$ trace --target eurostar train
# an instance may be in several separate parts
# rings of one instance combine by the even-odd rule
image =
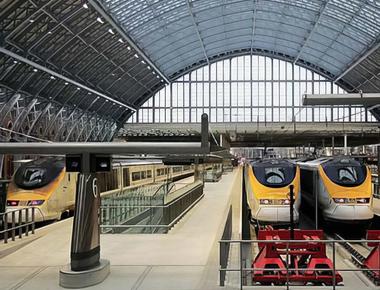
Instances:
[[[59,220],[64,214],[74,209],[75,196],[78,173],[66,172],[64,159],[55,157],[47,157],[24,163],[17,169],[8,187],[7,196],[7,211],[28,207],[35,207],[35,221]],[[160,161],[155,160],[145,161],[134,160],[120,161],[114,160],[112,166],[112,172],[97,173],[98,184],[99,190],[102,196],[112,194],[128,188],[136,187],[152,183],[165,181],[169,179],[175,181],[190,176],[194,174],[194,169],[191,165],[185,166],[166,166]]]
[[[370,206],[372,197],[372,193],[371,174],[370,169],[361,162],[349,157],[320,158],[310,161],[298,163],[301,170],[301,188],[303,201],[314,207],[317,199],[318,207],[324,220],[346,223],[370,221],[373,217],[373,213]]]
[[[252,219],[260,224],[271,224],[278,225],[290,223],[290,191],[289,186],[294,185],[294,222],[298,222],[299,218],[299,209],[301,200],[300,189],[300,172],[297,165],[285,159],[266,159],[255,161],[246,166],[245,175],[245,179],[247,198],[248,204],[250,208]]]

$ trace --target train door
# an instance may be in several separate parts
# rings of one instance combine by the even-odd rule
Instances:
[[[129,187],[130,185],[130,172],[129,168],[123,168],[123,187]]]

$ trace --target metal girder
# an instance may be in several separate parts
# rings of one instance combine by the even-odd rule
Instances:
[[[340,73],[334,80],[334,82],[336,82],[342,78],[348,73],[352,70],[364,60],[373,53],[377,50],[380,49],[380,39],[372,48],[368,50],[361,56],[355,61],[353,62]]]
[[[81,114],[76,118],[79,120],[81,120],[84,115],[89,113],[90,108],[96,103],[97,99],[96,99],[94,100],[93,100],[91,104],[90,104],[86,110],[82,110]],[[68,134],[65,141],[68,141],[71,136],[71,135],[76,127],[78,126],[78,121],[76,124],[72,125],[72,126],[69,132],[68,133]]]
[[[206,51],[205,45],[200,33],[197,22],[196,23],[195,17],[192,10],[191,3],[188,1],[190,0],[186,0],[187,8],[192,20],[193,25],[195,29],[198,39],[200,43],[206,60],[208,65],[210,65],[210,61]]]
[[[7,116],[11,111],[17,103],[18,101],[21,97],[21,95],[17,93],[18,94],[14,94],[3,107],[0,112],[0,125],[2,126],[5,124],[3,124]]]
[[[321,18],[329,2],[329,0],[326,0],[321,3],[321,5],[320,9],[313,24],[313,26],[301,47],[296,57],[295,58],[293,63],[295,64],[299,59],[304,49],[307,45],[314,33],[316,28],[317,28]]]
[[[37,98],[33,98],[28,105],[19,113],[14,122],[13,128],[15,131],[19,131],[21,127],[22,124],[30,112],[38,101],[38,99]]]
[[[122,27],[117,22],[112,16],[108,15],[108,14],[104,8],[104,6],[96,0],[89,0],[88,2],[92,5],[97,12],[122,36],[139,55],[160,75],[162,79],[164,79],[166,83],[170,83],[170,81],[167,77],[150,59],[135,43],[128,35]]]
[[[208,147],[201,147],[201,142],[188,142],[184,143],[174,142],[159,142],[155,143],[149,142],[113,142],[109,143],[101,142],[82,142],[76,143],[57,142],[53,143],[0,143],[0,154],[81,154],[85,153],[100,154],[151,154],[162,154],[166,155],[175,154],[208,154],[210,151]]]
[[[89,87],[71,79],[63,75],[43,66],[36,63],[28,59],[10,51],[2,47],[0,47],[0,52],[29,65],[36,68],[37,69],[45,72],[53,76],[61,79],[76,86],[84,89],[98,96],[117,104],[127,108],[133,111],[136,111],[136,109],[124,103],[118,101],[108,96]]]
[[[253,14],[252,28],[251,45],[251,55],[253,51],[253,44],[255,35],[256,27],[256,20],[257,12],[258,0],[254,0],[253,5],[254,5]]]
[[[35,126],[37,125],[40,120],[40,118],[46,114],[52,105],[50,102],[45,106],[45,108],[44,109],[40,111],[38,115],[34,120],[30,126],[29,131],[28,129],[27,135],[30,135]]]
[[[361,94],[305,94],[303,100],[303,106],[312,105],[322,106],[325,105],[361,105],[365,107],[368,107],[380,104],[380,93],[365,93]]]

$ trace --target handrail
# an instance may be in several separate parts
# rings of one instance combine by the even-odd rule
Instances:
[[[159,225],[125,225],[100,225],[101,228],[170,228],[180,219],[202,198],[203,198],[204,194],[203,194],[197,199],[187,208],[169,224],[167,225],[163,225],[157,224]],[[168,205],[162,206],[156,206],[159,207],[169,207],[169,203]]]
[[[29,225],[31,228],[31,233],[34,234],[35,232],[35,207],[27,208],[16,209],[5,212],[0,214],[0,220],[2,220],[4,225],[4,229],[0,233],[0,234],[4,234],[4,243],[8,243],[8,236],[10,232],[12,241],[15,241],[16,231],[17,229],[19,238],[22,238],[22,231],[25,227],[25,236],[29,236]],[[11,217],[11,228],[8,227],[8,218],[9,214]],[[31,210],[31,219],[29,222],[29,210]],[[18,213],[17,217],[17,226],[16,223],[16,213]]]

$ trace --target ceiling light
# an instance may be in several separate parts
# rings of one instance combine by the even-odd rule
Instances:
[[[121,43],[124,43],[124,41],[120,38],[117,40]]]
[[[152,68],[149,66],[147,66],[148,70],[150,70]]]
[[[153,73],[152,71],[153,75],[157,74],[153,71]]]
[[[137,58],[139,58],[139,56],[137,54],[133,55]]]
[[[80,90],[79,86],[78,88],[77,86],[77,90]]]
[[[34,19],[30,19],[29,21],[30,23],[34,23]]]
[[[145,61],[144,60],[140,61],[144,64],[145,64]]]
[[[84,3],[83,6],[83,8],[88,9],[88,7],[87,3]]]
[[[52,32],[50,31],[48,31],[48,34],[52,34]]]
[[[91,95],[91,92],[88,92],[88,95]]]
[[[98,18],[96,19],[99,23],[103,24],[104,22],[100,17],[96,17]]]
[[[131,50],[131,47],[129,46],[126,48],[129,50]]]
[[[63,83],[66,85],[68,85],[68,82]]]
[[[37,72],[38,70],[34,68],[33,71],[33,72]]]
[[[56,78],[54,76],[50,76],[50,79],[55,80]]]
[[[159,78],[158,74],[156,77]]]
[[[15,60],[12,62],[15,64],[19,63]]]
[[[112,34],[113,36],[115,34],[111,28],[107,30],[109,31],[108,32]]]

